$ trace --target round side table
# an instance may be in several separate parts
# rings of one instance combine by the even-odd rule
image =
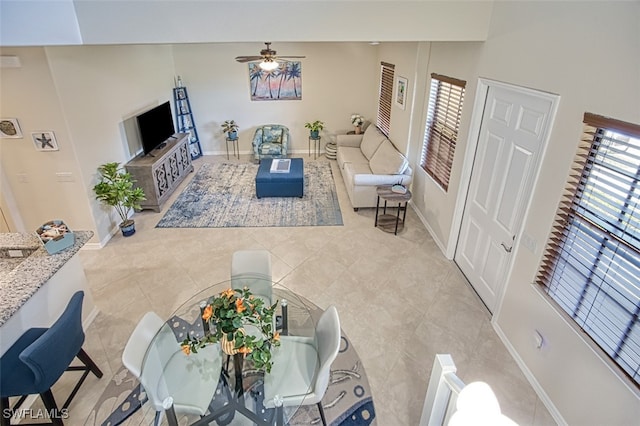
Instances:
[[[314,146],[314,159],[315,159],[320,155],[320,151],[321,135],[316,138],[309,136],[309,141],[308,145],[309,151],[309,157],[311,154],[311,145],[313,142]]]
[[[386,232],[393,232],[396,236],[398,231],[403,229],[406,218],[407,203],[411,198],[412,194],[407,188],[405,193],[399,193],[392,191],[392,185],[377,186],[377,199],[375,223],[374,226],[379,228]],[[396,215],[387,214],[387,202],[397,203],[396,211]],[[383,214],[379,216],[380,203],[380,199],[384,199]],[[400,219],[401,210],[404,218]],[[393,206],[388,208],[394,208]]]
[[[227,136],[226,141],[226,145],[227,159],[229,159],[229,144],[230,142],[232,146],[233,156],[237,158],[238,159],[240,159],[239,152],[239,146],[238,148],[239,139],[238,137],[234,138],[228,138]]]

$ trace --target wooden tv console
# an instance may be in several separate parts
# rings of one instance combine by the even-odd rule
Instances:
[[[147,155],[140,154],[125,165],[126,171],[130,173],[136,182],[136,186],[141,188],[145,191],[146,200],[141,202],[141,209],[151,209],[156,212],[160,212],[162,205],[189,173],[194,170],[188,145],[189,135],[184,133],[175,134],[176,139],[171,139],[165,142],[166,145],[153,151]]]

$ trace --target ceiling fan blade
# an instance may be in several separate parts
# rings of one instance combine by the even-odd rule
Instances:
[[[306,56],[277,56],[277,59],[283,59],[300,58],[306,58]]]
[[[262,56],[239,56],[235,58],[235,60],[242,63],[247,62],[253,61],[257,61],[262,59]]]

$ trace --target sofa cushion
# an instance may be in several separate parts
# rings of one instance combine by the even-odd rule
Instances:
[[[385,140],[376,151],[370,160],[369,166],[374,174],[402,174],[408,166],[408,161],[393,145],[389,140]]]
[[[341,147],[338,149],[337,156],[338,163],[342,169],[345,163],[360,163],[368,165],[369,161],[365,158],[360,149],[356,147]]]
[[[387,140],[385,136],[377,130],[376,126],[370,125],[365,132],[361,143],[360,148],[365,157],[370,160],[383,141]]]

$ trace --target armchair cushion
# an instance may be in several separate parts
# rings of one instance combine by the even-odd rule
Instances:
[[[283,130],[281,126],[263,126],[262,131],[263,131],[262,140],[263,143],[282,143],[283,135]]]

